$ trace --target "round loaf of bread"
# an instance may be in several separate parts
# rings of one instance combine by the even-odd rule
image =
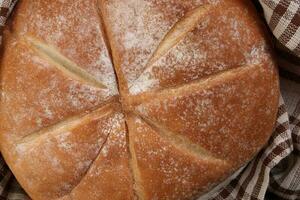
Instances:
[[[279,95],[278,76],[264,28],[250,1],[245,0],[58,0],[19,0],[5,30],[1,64],[1,80],[0,145],[3,156],[16,177],[33,200],[164,200],[189,200],[199,197],[224,180],[254,157],[267,142],[275,124]]]

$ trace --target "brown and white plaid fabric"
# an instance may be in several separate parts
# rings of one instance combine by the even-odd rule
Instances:
[[[2,35],[5,23],[7,18],[9,14],[13,8],[17,1],[18,0],[0,0],[0,43],[2,40]]]
[[[284,56],[280,60],[280,64],[283,64],[286,69],[300,75],[299,61],[300,53],[300,0],[258,0],[261,4],[264,11],[265,19],[269,25],[270,29],[277,40],[279,45],[277,45]],[[295,63],[287,63],[287,59],[292,61],[299,60]],[[289,54],[288,58],[285,56]]]
[[[300,0],[261,0],[257,1],[253,0],[256,5],[260,4],[267,22],[276,39],[274,43],[278,53],[280,67],[284,69],[282,75],[284,76],[281,81],[282,97],[280,100],[277,122],[273,134],[265,148],[250,162],[239,170],[232,176],[200,199],[232,200],[239,199],[259,200],[268,199],[300,199]],[[27,200],[29,198],[19,185],[0,155],[0,200]],[[17,0],[0,0],[0,43],[2,38],[2,33],[5,22],[9,14]]]

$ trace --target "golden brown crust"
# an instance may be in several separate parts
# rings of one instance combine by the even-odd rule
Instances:
[[[30,194],[35,199],[51,199],[60,197],[70,193],[71,190],[79,183],[98,155],[106,141],[108,136],[112,133],[112,125],[117,124],[122,120],[122,116],[111,108],[104,108],[92,113],[64,124],[60,124],[52,130],[47,131],[25,140],[21,140],[12,145],[5,148],[3,153],[10,158],[9,163],[16,176],[22,185]]]
[[[139,170],[142,188],[142,192],[141,196],[146,200],[155,199],[192,199],[196,198],[198,194],[210,188],[214,183],[223,179],[230,171],[231,164],[215,158],[210,158],[202,157],[202,155],[193,155],[186,149],[179,148],[168,141],[164,140],[159,133],[155,131],[141,119],[137,117],[132,117],[128,120],[130,135],[130,140],[136,153],[137,166]]]
[[[73,191],[70,196],[71,196],[73,200],[78,200],[87,199],[92,200],[107,199],[109,196],[109,199],[120,199],[129,200],[134,199],[133,186],[133,182],[130,170],[129,163],[129,159],[130,157],[127,146],[126,130],[125,120],[123,115],[120,115],[118,121],[112,127],[111,133],[108,138],[107,141],[103,147],[101,152],[91,168],[84,178],[80,183]]]
[[[268,64],[261,64],[259,65],[249,66],[235,70],[226,72],[210,79],[194,83],[170,90],[163,91],[153,96],[152,95],[140,105],[136,106],[136,112],[140,115],[161,127],[172,132],[176,135],[182,135],[188,138],[192,143],[196,143],[203,147],[217,157],[227,160],[234,166],[241,166],[245,159],[250,159],[266,143],[273,128],[278,102],[278,95],[275,95],[278,89],[277,72],[272,70]]]
[[[240,1],[231,2],[225,1],[216,6],[210,5],[203,5],[191,11],[198,12],[200,16],[195,25],[191,27],[191,31],[186,32],[182,37],[177,36],[178,38],[174,45],[166,46],[170,48],[158,56],[156,61],[152,62],[148,62],[146,68],[133,83],[128,91],[132,94],[136,94],[152,90],[158,90],[185,84],[224,71],[240,67],[244,65],[262,62],[268,52],[266,52],[266,45],[263,39],[261,30],[256,27],[260,25],[256,16],[249,15],[245,10],[249,10],[251,5],[243,3]],[[193,19],[198,16],[188,14],[172,27],[173,31],[178,31],[189,30],[187,26],[176,26],[187,18]],[[159,49],[164,48],[162,44],[171,43],[174,35],[169,32],[157,48],[154,57]],[[143,82],[149,82],[153,84],[147,85]],[[241,4],[245,4],[243,9],[241,9]]]
[[[1,78],[2,84],[1,114],[2,127],[11,134],[19,137],[23,137],[42,128],[56,123],[59,121],[99,107],[112,99],[114,95],[105,89],[95,87],[83,82],[78,81],[65,76],[55,65],[40,56],[23,40],[12,37],[7,38],[5,51],[2,58]]]
[[[5,33],[3,57],[1,61],[0,148],[8,164],[24,188],[33,199],[50,199],[71,200],[88,198],[93,200],[108,199],[191,199],[206,192],[252,158],[264,146],[271,134],[277,111],[279,91],[277,71],[262,27],[250,1],[230,0],[226,1],[212,0],[192,0],[188,1],[166,0],[94,0],[64,1],[20,0]]]
[[[21,0],[18,3],[13,15],[11,29],[15,33],[22,37],[30,36],[48,45],[56,48],[60,53],[90,74],[106,86],[115,91],[117,89],[115,76],[111,60],[103,38],[101,25],[97,7],[97,0],[78,0],[75,2],[71,0],[59,1],[51,1],[37,0],[33,3],[27,0]]]

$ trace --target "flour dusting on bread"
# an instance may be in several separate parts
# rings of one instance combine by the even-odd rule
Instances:
[[[23,0],[18,2],[5,33],[1,64],[0,139],[1,152],[20,183],[32,199],[88,199],[92,200],[107,199],[118,200],[149,199],[195,199],[209,190],[251,159],[266,143],[272,133],[277,111],[279,90],[277,69],[261,23],[250,1],[232,0],[191,0],[187,1],[169,0],[61,0],[54,1],[38,0]]]

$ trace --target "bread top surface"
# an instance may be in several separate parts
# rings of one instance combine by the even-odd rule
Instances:
[[[1,64],[0,145],[3,156],[26,192],[34,199],[124,199],[193,199],[209,190],[251,159],[266,143],[272,132],[277,112],[279,91],[277,71],[263,27],[250,1],[230,0],[192,0],[186,1],[164,0],[89,0],[37,1],[19,0],[5,31]]]

